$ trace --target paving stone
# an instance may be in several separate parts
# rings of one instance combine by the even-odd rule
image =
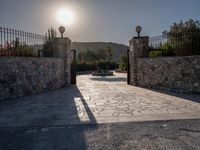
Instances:
[[[82,75],[77,77],[77,86],[72,86],[47,93],[13,100],[11,101],[4,101],[0,102],[0,127],[36,126],[41,125],[59,125],[74,124],[97,123],[123,122],[138,121],[162,120],[181,119],[200,118],[200,95],[194,95],[178,94],[160,91],[155,91],[127,85],[126,82],[120,82],[119,79],[126,79],[126,74],[114,74],[116,76],[103,78],[101,77],[93,77],[90,75]],[[98,78],[102,78],[101,82]]]

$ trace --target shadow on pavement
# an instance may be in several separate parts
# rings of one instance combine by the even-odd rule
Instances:
[[[76,149],[76,150],[80,149],[82,150],[87,149],[87,143],[86,138],[84,133],[89,130],[91,131],[97,129],[96,120],[91,110],[83,96],[77,87],[78,86],[71,86],[71,87],[62,89],[48,93],[33,96],[15,100],[15,104],[11,101],[7,101],[1,105],[0,113],[5,114],[4,119],[0,117],[0,149],[5,150],[17,149],[24,150],[31,149],[44,150],[67,149],[71,150]],[[80,112],[80,105],[77,106],[77,99],[78,103],[82,103],[81,110],[85,110],[85,114],[88,118],[87,122],[83,121],[79,118]],[[3,120],[5,124],[1,124]]]
[[[142,88],[152,91],[162,93],[160,94],[165,94],[170,96],[174,96],[175,97],[180,98],[194,102],[199,103],[200,103],[200,95],[195,94],[191,94],[179,93],[172,92],[163,90],[153,89],[141,87]]]
[[[91,78],[90,79],[90,80],[99,81],[112,82],[126,82],[127,80],[127,78],[125,77],[93,77]]]

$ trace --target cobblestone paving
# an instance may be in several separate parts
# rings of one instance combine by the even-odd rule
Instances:
[[[117,74],[112,77],[94,77],[90,75],[82,75],[77,78],[78,82],[77,86],[73,86],[43,94],[24,98],[0,102],[0,127],[36,126],[57,125],[92,123],[124,122],[135,121],[162,120],[181,119],[200,118],[200,95],[190,95],[166,93],[154,91],[126,85],[126,74]]]

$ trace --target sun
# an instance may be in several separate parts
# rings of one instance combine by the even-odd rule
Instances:
[[[57,14],[57,18],[60,24],[63,25],[69,25],[73,24],[74,20],[74,13],[69,9],[65,8],[61,8],[58,12]]]

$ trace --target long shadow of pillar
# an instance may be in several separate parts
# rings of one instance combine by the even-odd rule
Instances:
[[[81,101],[83,105],[89,119],[89,122],[88,123],[92,124],[96,124],[97,122],[95,117],[92,112],[92,111],[88,105],[86,101],[80,92],[79,90]]]
[[[68,103],[71,103],[71,106],[76,110],[73,110],[75,114],[76,113],[78,114],[75,116],[78,116],[79,111],[76,105],[75,99],[78,98],[79,98],[84,108],[83,108],[85,111],[88,118],[88,121],[86,122],[81,120],[81,118],[74,118],[74,120],[76,123],[76,125],[72,125],[71,127],[72,127],[70,131],[67,132],[70,132],[65,134],[71,134],[72,139],[67,139],[66,143],[67,142],[70,142],[70,146],[69,144],[67,148],[70,149],[79,149],[83,150],[87,149],[87,140],[84,133],[89,130],[89,131],[93,131],[94,130],[98,127],[96,123],[97,123],[96,119],[86,100],[80,91],[77,86],[71,86],[73,93],[71,93],[69,99],[68,98]]]
[[[76,50],[72,49],[74,50],[71,50],[73,57],[72,55],[73,59],[71,63],[71,84],[76,85]]]

